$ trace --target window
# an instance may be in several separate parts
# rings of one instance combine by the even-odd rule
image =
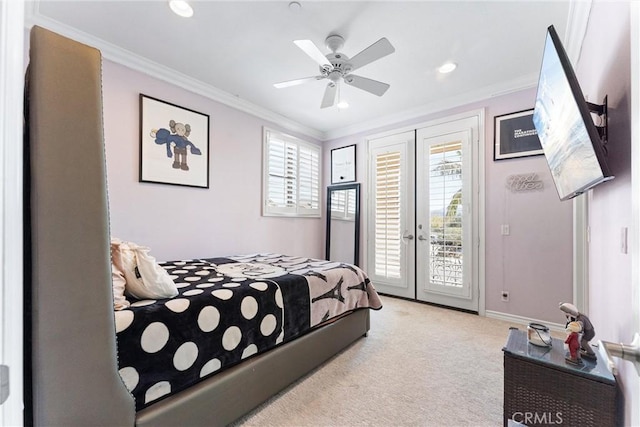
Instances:
[[[462,288],[463,284],[462,254],[463,246],[463,195],[463,175],[467,169],[463,163],[463,145],[461,141],[454,140],[445,142],[437,142],[430,145],[429,150],[428,165],[424,165],[429,169],[429,214],[430,224],[429,228],[430,236],[430,265],[431,281],[439,285]]]
[[[264,128],[263,158],[264,164],[263,189],[263,216],[293,216],[320,217],[320,147],[306,142],[294,137],[270,129]]]

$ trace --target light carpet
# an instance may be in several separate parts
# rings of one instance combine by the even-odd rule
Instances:
[[[503,378],[503,359],[502,348],[506,342],[509,326],[515,326],[506,322],[457,311],[389,297],[383,297],[383,310],[371,312],[371,329],[367,337],[363,338],[235,423],[236,426],[502,426]]]

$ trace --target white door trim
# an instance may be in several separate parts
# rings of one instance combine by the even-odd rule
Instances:
[[[588,214],[589,200],[589,194],[583,194],[573,199],[573,284],[573,302],[581,313],[589,313],[589,273],[588,268],[589,250],[589,218]]]
[[[631,76],[631,141],[635,141],[631,145],[631,165],[632,183],[631,190],[632,212],[631,235],[630,239],[631,245],[631,281],[633,300],[633,317],[635,325],[640,325],[640,243],[640,194],[640,148],[637,143],[640,139],[640,17],[640,3],[632,1],[630,5],[630,18]],[[629,425],[640,425],[640,405],[632,405]],[[636,392],[636,396],[640,396],[640,382]]]
[[[22,197],[23,185],[22,173],[23,156],[22,151],[23,129],[24,46],[24,0],[0,1],[0,96],[0,175],[2,179],[0,198],[2,205],[0,220],[2,227],[2,243],[0,247],[0,255],[2,270],[0,277],[0,309],[2,313],[2,326],[0,334],[0,362],[10,367],[10,393],[8,399],[0,408],[0,426],[23,426],[24,407],[23,394],[23,320],[22,233]]]
[[[588,244],[589,240],[588,219],[588,193],[574,198],[573,204],[573,302],[581,312],[589,313],[589,292]],[[587,1],[571,2],[564,41],[564,45],[572,64],[576,64],[579,60],[583,43],[587,30],[592,4],[591,0]]]

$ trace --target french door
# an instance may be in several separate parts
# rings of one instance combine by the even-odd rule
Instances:
[[[479,116],[449,121],[411,131],[369,140],[369,190],[368,270],[376,289],[384,293],[478,312],[478,216],[477,206],[478,190],[477,167],[479,159],[478,138]]]
[[[413,261],[415,257],[415,195],[415,130],[404,133],[369,141],[369,208],[367,249],[368,257],[367,269],[376,288],[381,292],[408,298],[415,298],[415,270]]]

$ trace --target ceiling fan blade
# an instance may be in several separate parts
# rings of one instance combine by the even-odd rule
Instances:
[[[321,76],[315,76],[303,78],[287,81],[276,83],[273,86],[277,88],[283,88],[298,85],[312,81],[320,80],[326,77],[319,75]]]
[[[310,57],[315,61],[322,67],[325,68],[325,67],[332,68],[330,61],[326,57],[319,49],[311,40],[295,40],[294,43]]]
[[[329,82],[326,87],[325,91],[321,105],[321,108],[325,108],[330,107],[334,105],[336,96],[337,88],[337,84],[333,82]]]
[[[395,48],[391,44],[386,38],[381,38],[381,39],[354,56],[350,61],[352,65],[352,70],[355,70],[376,60],[395,52]]]
[[[355,75],[348,75],[344,77],[345,83],[376,95],[381,96],[386,92],[390,85],[385,83],[374,80],[367,78]]]

